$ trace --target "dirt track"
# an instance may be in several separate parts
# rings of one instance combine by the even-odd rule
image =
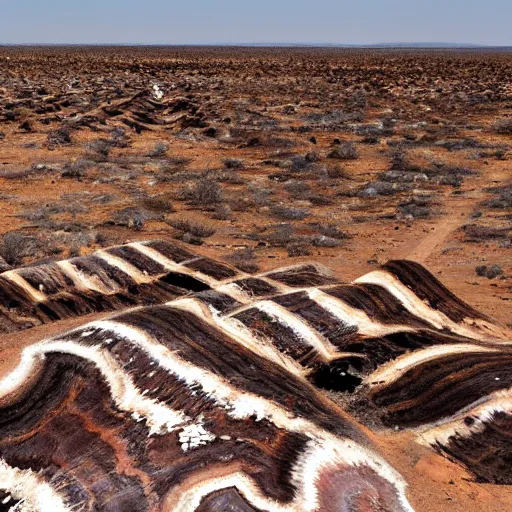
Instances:
[[[116,48],[1,48],[0,57],[0,235],[14,232],[15,253],[10,262],[15,267],[85,255],[112,245],[151,238],[178,239],[202,255],[223,260],[251,273],[313,260],[330,267],[346,283],[393,259],[412,259],[424,264],[461,299],[504,324],[511,324],[512,278],[512,184],[510,171],[512,134],[497,132],[495,122],[512,119],[512,57],[510,53],[304,50]],[[429,512],[444,510],[498,512],[512,508],[511,487],[479,483],[461,467],[415,443],[410,435],[382,430],[373,436],[385,455],[411,485],[410,498],[415,510]],[[96,314],[0,335],[0,374],[15,367],[21,348],[105,315]],[[476,274],[476,267],[497,265],[503,271],[491,279]],[[6,243],[3,237],[0,254],[5,255]]]

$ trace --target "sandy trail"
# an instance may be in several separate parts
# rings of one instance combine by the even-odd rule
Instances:
[[[445,205],[446,210],[450,212],[448,216],[440,218],[438,222],[431,233],[421,240],[417,246],[410,253],[406,255],[406,258],[420,263],[424,263],[434,254],[438,252],[452,233],[467,222],[476,205],[482,198],[480,195],[472,200],[461,205]]]
[[[486,200],[490,195],[484,190],[491,183],[495,186],[505,185],[510,179],[508,170],[502,169],[494,169],[466,181],[466,187],[461,189],[461,195],[445,194],[441,209],[444,214],[440,216],[431,233],[421,239],[414,249],[402,255],[403,258],[410,259],[425,264],[430,257],[439,253],[444,247],[445,243],[455,231],[466,224],[471,223],[471,216],[477,209],[479,204]]]

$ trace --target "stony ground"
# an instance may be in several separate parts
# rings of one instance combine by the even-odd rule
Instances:
[[[252,273],[312,259],[327,265],[348,281],[391,259],[406,258],[422,262],[463,300],[504,323],[510,323],[512,288],[512,54],[468,51],[452,52],[182,48],[0,48],[0,254],[4,268],[87,254],[116,243],[155,238],[175,238],[192,245],[198,253],[222,259]],[[378,438],[393,464],[423,492],[411,499],[417,510],[466,510],[477,502],[480,510],[505,510],[509,488],[475,484],[454,465],[425,449],[424,453],[407,437],[390,439]],[[48,334],[43,328],[30,339]]]

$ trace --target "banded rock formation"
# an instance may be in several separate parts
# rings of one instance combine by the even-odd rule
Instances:
[[[0,332],[24,329],[36,325],[97,312],[115,310],[141,305],[159,304],[189,292],[208,290],[212,286],[237,275],[236,269],[207,258],[202,258],[186,249],[160,241],[126,245],[99,251],[89,256],[37,266],[14,269],[0,274]]]
[[[457,298],[419,264],[397,260],[346,285],[318,265],[303,265],[251,276],[167,242],[151,241],[108,249],[90,256],[43,266],[11,270],[0,275],[1,298],[6,328],[22,328],[20,318],[32,318],[33,325],[93,312],[133,308],[109,318],[92,321],[72,331],[28,346],[23,352],[20,365],[0,382],[0,488],[8,500],[23,510],[201,510],[271,511],[410,510],[403,480],[379,455],[360,425],[325,396],[324,390],[353,394],[362,407],[371,402],[384,426],[412,429],[420,443],[427,444],[460,463],[482,481],[511,484],[510,460],[512,455],[508,441],[512,432],[510,350],[511,333]]]
[[[67,334],[26,348],[20,366],[1,383],[1,409],[0,480],[14,498],[25,501],[27,510],[123,510],[223,511],[227,510],[306,511],[364,510],[391,511],[411,510],[404,495],[404,482],[371,448],[372,444],[358,425],[299,376],[285,369],[286,362],[276,363],[245,346],[244,340],[179,305],[169,304],[136,310],[108,320],[94,322]]]
[[[325,274],[324,270],[314,265],[306,265],[287,272],[276,271],[257,278],[244,273],[229,265],[195,254],[188,249],[159,240],[135,243],[98,251],[91,255],[52,263],[9,270],[0,274],[0,333],[26,329],[38,325],[104,311],[120,310],[129,307],[164,303],[173,298],[194,292],[222,291],[224,285],[241,300],[246,301],[252,297],[276,295],[284,288],[330,284],[338,282],[334,277]]]

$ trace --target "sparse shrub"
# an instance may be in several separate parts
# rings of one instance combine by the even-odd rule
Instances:
[[[286,249],[289,257],[296,257],[307,256],[311,255],[311,252],[307,245],[303,242],[298,242],[296,243],[291,243],[286,246]]]
[[[508,237],[505,239],[500,241],[498,245],[499,245],[500,248],[508,249],[512,249],[512,237]]]
[[[247,142],[247,147],[256,147],[261,146],[261,140],[257,137],[251,137]]]
[[[372,145],[379,144],[380,142],[380,138],[375,136],[372,136],[368,135],[370,136],[365,136],[361,141],[362,144]]]
[[[431,198],[429,197],[413,197],[399,204],[398,211],[400,216],[409,216],[413,218],[426,218],[430,217],[432,213]]]
[[[266,159],[261,162],[262,165],[266,165],[276,167],[278,168],[283,169],[287,168],[291,166],[291,162],[290,160],[286,160],[280,159],[284,156],[279,154],[279,158],[272,158]]]
[[[287,149],[296,147],[297,143],[295,140],[282,137],[270,136],[265,139],[265,145],[270,147],[287,148]],[[250,148],[252,146],[251,142],[254,142],[254,138],[247,143]],[[255,146],[260,145],[256,143]]]
[[[183,195],[184,199],[188,200],[193,204],[199,206],[211,206],[221,202],[222,200],[222,194],[220,186],[216,182],[206,178],[201,178],[191,189],[184,191]]]
[[[56,129],[49,132],[47,138],[48,147],[51,148],[62,145],[68,145],[72,143],[71,135],[72,131],[71,127],[66,125],[62,125],[62,126]]]
[[[0,255],[9,265],[14,266],[20,265],[26,257],[33,254],[38,248],[40,244],[37,238],[20,233],[21,232],[12,231],[3,236],[0,242]]]
[[[146,156],[154,158],[156,158],[164,156],[167,152],[169,148],[167,145],[161,142],[157,142],[155,145],[153,150],[149,152]]]
[[[507,154],[506,150],[502,149],[497,149],[489,154],[497,160],[503,161],[507,159]]]
[[[215,234],[216,230],[213,226],[203,221],[195,220],[181,216],[165,220],[168,224],[175,229],[184,233],[188,233],[194,237],[203,238],[207,238]]]
[[[156,175],[156,179],[160,182],[179,181],[183,181],[182,176],[184,174],[186,174],[186,167],[191,160],[181,157],[172,157],[170,158],[166,158],[158,161],[159,170]]]
[[[126,130],[122,127],[119,126],[112,129],[110,133],[111,137],[110,139],[112,147],[125,148],[129,147],[131,143],[130,139],[126,135]]]
[[[42,221],[48,220],[51,215],[65,213],[67,208],[57,203],[53,203],[32,210],[24,211],[18,215],[32,222],[39,223]]]
[[[227,158],[223,160],[224,167],[227,169],[235,170],[236,169],[240,169],[244,167],[244,163],[243,160],[234,158]]]
[[[214,213],[212,217],[215,219],[220,220],[227,220],[231,219],[232,215],[232,211],[229,205],[222,203],[224,204],[219,204],[216,208]]]
[[[294,231],[293,227],[289,224],[280,224],[282,225],[275,226],[270,232],[263,235],[256,235],[256,239],[265,241],[266,242],[273,246],[280,247],[284,247],[289,244],[297,241],[294,236]]]
[[[58,214],[69,213],[74,217],[75,217],[77,213],[84,213],[89,210],[82,204],[77,202],[66,203],[63,201],[47,204],[46,205],[32,210],[24,211],[18,215],[32,222],[35,222],[47,219],[52,215]]]
[[[56,231],[63,231],[66,233],[81,233],[87,227],[83,223],[77,222],[71,222],[66,221],[62,222],[52,222],[45,226],[47,228]]]
[[[19,125],[19,129],[25,132],[29,133],[34,131],[34,127],[33,123],[29,120],[25,120]]]
[[[450,151],[456,151],[460,150],[476,148],[481,147],[481,144],[476,140],[472,138],[455,138],[457,139],[444,140],[438,141],[435,145],[439,147],[443,147]]]
[[[307,196],[307,198],[313,205],[320,206],[326,206],[334,203],[333,202],[329,197],[321,195],[320,195],[311,194]]]
[[[311,188],[307,183],[303,183],[299,181],[291,181],[286,183],[284,187],[287,192],[289,193],[292,198],[299,199],[303,199],[308,197],[311,192]]]
[[[507,238],[509,230],[508,228],[496,228],[492,227],[480,226],[473,224],[469,224],[462,227],[465,234],[467,240],[476,242],[481,241],[492,239],[503,239]]]
[[[476,267],[475,269],[478,276],[482,277],[486,277],[489,279],[493,279],[504,274],[503,269],[498,265],[491,265],[489,266],[484,265]]]
[[[189,232],[181,232],[175,236],[175,238],[180,240],[185,243],[193,245],[203,245],[204,242],[202,238],[193,235]]]
[[[244,178],[235,172],[229,169],[227,170],[221,170],[216,172],[212,172],[208,173],[208,178],[217,182],[225,183],[236,184],[240,185],[245,183]]]
[[[108,245],[108,240],[106,234],[102,232],[97,232],[94,240],[97,244],[103,247],[107,245]]]
[[[245,212],[255,204],[252,198],[245,195],[234,195],[236,196],[229,200],[229,206],[232,211],[236,211]]]
[[[170,182],[179,183],[197,181],[203,177],[202,173],[183,171],[167,174],[161,173],[157,175],[157,180],[160,182]],[[192,188],[192,184],[187,184],[181,191],[179,195],[181,200],[187,200]]]
[[[408,156],[404,152],[400,151],[394,151],[391,156],[391,171],[413,172],[417,172],[415,173],[421,172],[422,169],[418,166],[413,164],[409,161]]]
[[[320,223],[316,224],[312,224],[312,227],[316,228],[321,234],[331,238],[338,239],[338,240],[349,239],[351,236],[347,233],[341,230],[336,224],[330,223]]]
[[[175,211],[171,201],[170,194],[163,193],[149,196],[144,199],[143,202],[144,207],[151,211],[165,213],[171,213]]]
[[[342,160],[355,160],[359,158],[359,155],[357,151],[356,147],[353,143],[349,142],[342,142],[332,149],[328,154],[328,158]]]
[[[288,220],[302,220],[306,218],[312,214],[308,210],[301,208],[290,208],[279,205],[275,205],[271,207],[271,215]]]
[[[69,258],[73,258],[78,257],[81,255],[81,246],[77,244],[73,245],[72,245],[69,250]]]
[[[160,168],[161,172],[168,172],[175,173],[173,172],[183,171],[186,166],[190,163],[191,159],[181,156],[171,156],[173,157],[168,157],[164,160],[159,163]]]
[[[244,272],[251,273],[255,273],[259,270],[259,266],[256,263],[256,258],[255,253],[253,248],[247,248],[238,250],[228,256],[227,260],[240,270]]]
[[[290,173],[284,172],[278,172],[270,174],[267,177],[269,180],[283,182],[288,181],[292,179],[292,175]]]
[[[492,131],[495,133],[503,135],[512,135],[512,118],[508,119],[502,119],[495,121],[493,125],[492,126]]]
[[[69,163],[65,165],[61,174],[62,178],[68,178],[80,180],[84,177],[87,171],[91,167],[91,163],[88,161],[83,159],[79,159],[79,160]]]
[[[336,166],[327,168],[327,174],[328,178],[332,179],[336,179],[340,178],[345,179],[350,179],[350,177],[345,169],[337,165]]]
[[[94,196],[93,196],[90,201],[96,204],[100,204],[104,205],[109,204],[118,198],[117,197],[117,196],[113,194],[102,194]]]
[[[118,225],[127,227],[136,231],[140,231],[143,230],[146,222],[151,219],[154,218],[154,214],[152,214],[146,210],[137,209],[137,208],[130,207],[117,212],[114,215],[114,223]]]
[[[305,158],[306,161],[312,163],[320,161],[320,157],[317,152],[313,151],[306,153]]]
[[[91,141],[85,145],[86,155],[87,153],[88,158],[97,162],[104,162],[108,160],[109,155],[112,145],[112,141],[103,138],[99,138]]]
[[[478,174],[477,172],[471,169],[461,167],[457,167],[448,165],[442,163],[440,164],[435,164],[432,169],[427,169],[426,172],[434,172],[432,173],[438,172],[443,174],[461,176],[470,176]]]
[[[297,155],[292,158],[291,161],[290,171],[295,173],[308,171],[311,167],[311,163],[310,161],[306,159],[306,157],[301,155]]]
[[[261,206],[265,206],[270,204],[271,202],[270,196],[272,196],[274,192],[270,189],[264,188],[254,183],[248,185],[248,189],[252,194],[253,201],[256,205]]]
[[[512,208],[512,186],[504,186],[490,191],[498,192],[498,196],[492,198],[485,203],[489,208],[496,209],[508,209]]]

